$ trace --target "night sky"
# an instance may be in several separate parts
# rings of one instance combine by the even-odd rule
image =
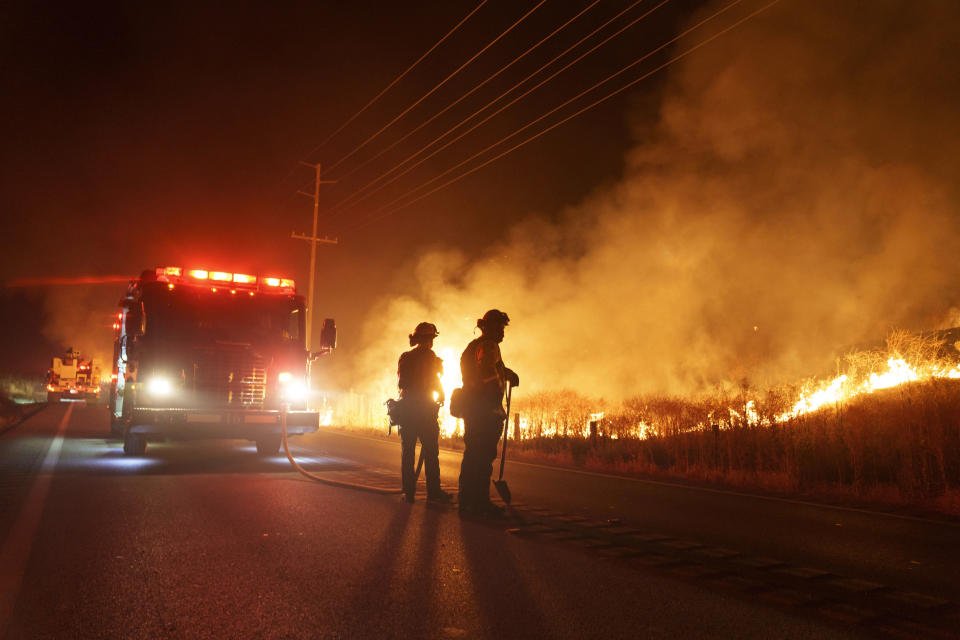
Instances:
[[[479,2],[320,2],[242,3],[5,2],[0,37],[4,88],[0,188],[5,250],[0,256],[0,279],[138,274],[143,268],[171,264],[293,274],[305,289],[307,244],[289,239],[290,231],[309,231],[311,204],[296,189],[311,191],[312,171],[298,161],[335,163],[537,4],[491,0],[389,93],[320,150],[318,144],[461,20]],[[505,225],[532,212],[554,213],[617,176],[630,134],[626,106],[635,114],[655,111],[659,84],[656,79],[412,207],[351,232],[365,216],[637,57],[639,38],[666,39],[700,2],[674,1],[551,84],[355,208],[321,219],[321,233],[340,236],[340,246],[320,249],[317,316],[337,316],[345,351],[358,338],[358,326],[383,296],[403,287],[413,258],[427,247],[454,247],[475,255],[504,234]],[[0,362],[2,370],[43,368],[53,341],[67,344],[66,332],[41,333],[42,316],[99,313],[90,305],[113,305],[123,288],[113,283],[66,294],[76,305],[68,310],[58,302],[63,286],[3,291],[5,333]],[[333,206],[632,3],[605,2],[421,132],[344,180],[322,189],[322,209]],[[466,70],[327,177],[333,180],[402,136],[590,3],[545,3]]]

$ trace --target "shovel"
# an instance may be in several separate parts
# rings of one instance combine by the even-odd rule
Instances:
[[[420,448],[418,462],[416,468],[415,473],[414,486],[418,483],[421,470],[423,466],[424,460],[424,453],[422,444]]]
[[[504,422],[503,437],[503,441],[501,451],[501,458],[499,475],[499,479],[493,483],[499,495],[506,504],[510,504],[511,500],[511,493],[506,481],[503,480],[505,460],[505,454],[508,437],[508,429],[510,417],[510,407],[512,387],[508,381],[506,391],[506,414]]]

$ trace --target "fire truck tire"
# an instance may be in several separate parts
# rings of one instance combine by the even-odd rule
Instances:
[[[145,436],[127,432],[124,436],[124,441],[123,450],[125,455],[132,456],[141,456],[145,454],[147,445],[147,441]]]
[[[256,440],[256,446],[258,455],[266,457],[278,455],[281,444],[281,436],[271,436]]]
[[[110,423],[110,431],[112,436],[117,437],[122,436],[122,422],[113,415],[111,408]]]

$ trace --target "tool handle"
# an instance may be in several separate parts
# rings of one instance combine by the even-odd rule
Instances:
[[[502,481],[504,472],[506,446],[508,438],[508,429],[510,417],[510,409],[512,386],[508,380],[506,390],[506,415],[504,420],[503,435],[503,442],[501,448],[501,457],[499,475],[499,481]]]
[[[416,483],[418,481],[420,473],[424,463],[424,449],[421,443],[418,461],[415,472],[415,478],[414,482]]]

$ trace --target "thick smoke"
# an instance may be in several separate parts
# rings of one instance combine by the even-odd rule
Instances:
[[[43,330],[46,337],[63,348],[72,348],[80,352],[82,359],[98,359],[104,372],[109,372],[111,364],[113,333],[112,325],[115,320],[116,304],[122,293],[122,286],[115,284],[106,286],[73,286],[53,287],[46,293],[44,313],[45,319]],[[47,357],[60,356],[60,353],[52,353]]]
[[[892,328],[931,329],[945,319],[958,291],[960,232],[957,205],[958,77],[960,5],[950,2],[833,2],[825,1],[785,2],[672,67],[657,126],[636,124],[637,141],[618,185],[565,212],[559,224],[531,218],[520,224],[484,260],[468,263],[454,252],[425,255],[415,270],[420,289],[380,307],[368,327],[369,348],[358,379],[380,382],[391,370],[406,336],[421,319],[439,324],[439,344],[461,352],[476,319],[489,306],[506,310],[513,320],[502,350],[529,390],[569,388],[612,399],[649,392],[690,393],[728,384],[768,385],[819,372],[844,346],[881,338]]]

